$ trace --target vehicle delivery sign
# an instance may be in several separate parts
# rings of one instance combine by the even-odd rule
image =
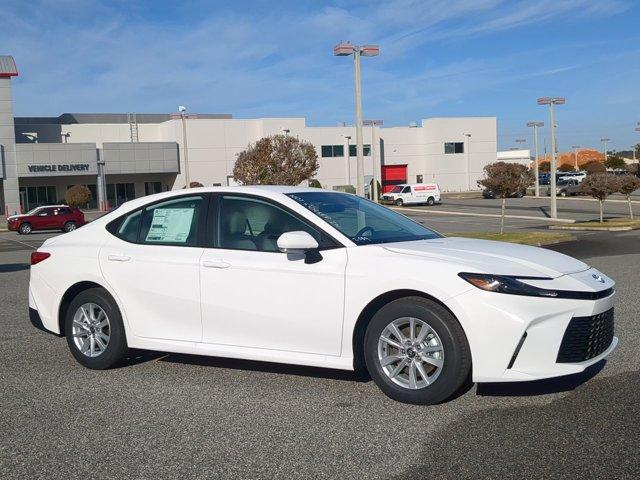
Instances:
[[[154,210],[152,224],[146,237],[146,241],[151,242],[174,243],[185,243],[190,232],[194,213],[194,208],[158,208]]]

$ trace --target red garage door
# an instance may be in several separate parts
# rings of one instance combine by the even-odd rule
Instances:
[[[393,188],[393,186],[400,184],[407,183],[407,163],[402,165],[386,165],[382,166],[381,177],[382,175],[382,188],[384,194]]]

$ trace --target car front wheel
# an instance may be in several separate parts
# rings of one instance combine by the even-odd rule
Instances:
[[[392,399],[405,403],[429,405],[443,402],[459,391],[468,380],[471,372],[471,355],[466,337],[459,323],[451,313],[436,302],[420,297],[408,297],[391,302],[379,310],[372,319],[366,331],[364,352],[366,364],[371,377],[382,391]]]
[[[123,360],[127,350],[127,346],[125,333],[121,315],[117,306],[111,296],[103,288],[93,288],[81,292],[70,302],[65,321],[65,333],[68,345],[74,358],[85,367],[92,369],[107,369],[115,366]]]
[[[32,229],[32,228],[31,224],[27,223],[24,223],[20,225],[19,229],[19,233],[24,235],[29,234],[31,233]]]
[[[398,206],[403,206],[403,201],[402,199],[398,199],[395,201],[395,205]]]

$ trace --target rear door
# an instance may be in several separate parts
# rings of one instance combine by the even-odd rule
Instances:
[[[202,335],[202,326],[200,308],[200,292],[199,267],[202,254],[202,236],[209,196],[204,194],[192,194],[178,197],[172,197],[132,212],[109,224],[108,229],[113,235],[110,240],[99,252],[100,264],[104,276],[123,304],[126,316],[134,334],[140,337],[195,342],[200,342]]]

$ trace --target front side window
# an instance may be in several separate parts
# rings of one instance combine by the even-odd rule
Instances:
[[[402,193],[409,193],[411,192],[411,188],[407,186],[408,187],[404,187],[404,190],[403,188]]]
[[[332,240],[289,212],[269,202],[247,197],[224,195],[220,200],[218,218],[216,246],[220,248],[269,252],[279,252],[277,240],[283,233],[293,231],[305,231],[312,235],[318,242],[320,248],[326,248],[335,245]]]
[[[439,238],[441,235],[389,209],[354,195],[326,192],[302,192],[287,195],[331,225],[358,245],[376,244]]]
[[[455,154],[464,153],[464,143],[462,142],[445,142],[444,147],[444,153],[447,154]]]

